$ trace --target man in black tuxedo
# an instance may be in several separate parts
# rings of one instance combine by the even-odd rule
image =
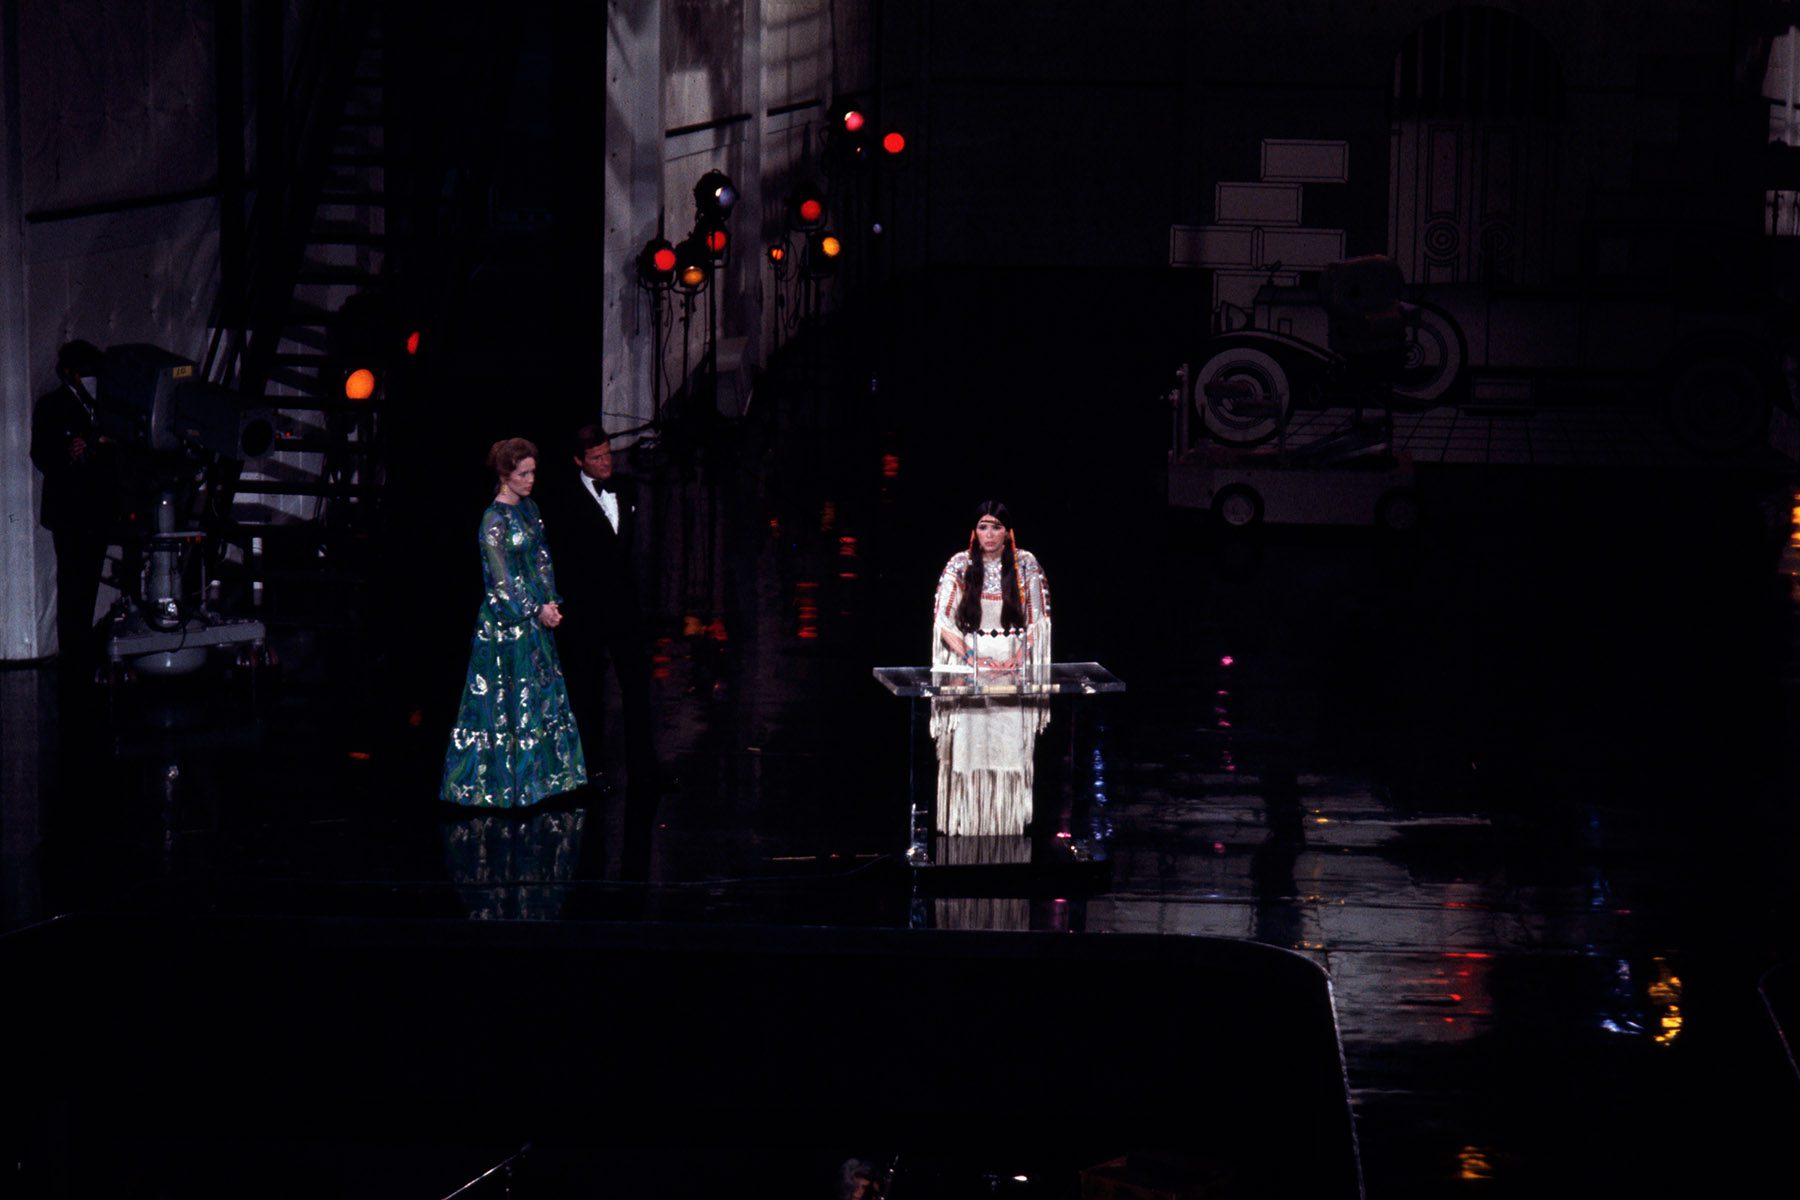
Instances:
[[[58,388],[40,397],[34,407],[30,458],[44,477],[40,524],[51,532],[57,564],[57,629],[62,666],[71,672],[89,668],[96,662],[93,644],[94,611],[117,501],[117,475],[110,445],[101,445],[93,389],[103,355],[92,343],[78,340],[63,345],[57,363]]]
[[[650,696],[650,662],[636,597],[632,552],[636,507],[615,478],[609,435],[597,424],[577,430],[570,465],[540,471],[539,493],[557,584],[565,599],[564,618],[556,633],[570,699],[590,766],[595,774],[604,742],[604,671],[610,661],[621,693],[627,786],[626,849],[646,854],[658,787]]]

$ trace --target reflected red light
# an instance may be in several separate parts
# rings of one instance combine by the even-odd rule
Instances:
[[[839,554],[846,557],[856,557],[858,552],[857,545],[857,537],[849,535],[839,537]]]
[[[351,751],[347,753],[349,758],[356,761],[369,761],[371,757],[370,753],[365,751]]]
[[[1451,1001],[1459,1003],[1462,1002],[1463,998],[1462,994],[1450,993],[1449,997]]]
[[[1221,657],[1220,661],[1220,665],[1224,667],[1229,667],[1233,665],[1235,660],[1234,657],[1228,654]]]
[[[410,356],[418,354],[421,337],[420,331],[414,330],[408,336],[405,341],[405,345],[406,353]]]
[[[409,726],[418,727],[422,726],[423,718],[423,713],[421,709],[416,708],[410,712],[408,719]]]
[[[1445,952],[1445,957],[1455,958],[1478,959],[1487,959],[1493,957],[1489,952]]]
[[[667,246],[656,250],[653,256],[653,264],[657,271],[666,273],[674,271],[677,261],[675,251]]]
[[[896,478],[899,472],[900,462],[898,456],[891,454],[883,455],[882,464],[882,473],[885,478]]]
[[[809,198],[802,201],[799,206],[799,213],[802,220],[808,222],[817,222],[823,217],[823,205],[819,200]]]
[[[885,135],[882,141],[883,148],[889,155],[897,155],[903,152],[906,146],[906,138],[896,130]]]

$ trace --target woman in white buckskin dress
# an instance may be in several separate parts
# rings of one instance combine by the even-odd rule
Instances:
[[[1021,682],[1046,678],[1051,660],[1051,617],[1049,591],[1044,572],[1031,552],[1017,549],[1006,505],[989,499],[978,506],[969,549],[951,556],[940,577],[934,605],[932,664],[938,678],[962,674],[989,680],[1016,671]],[[937,831],[951,835],[1018,836],[1032,820],[1033,758],[1036,738],[1051,717],[1048,697],[1005,694],[933,700],[930,727],[937,746],[938,768],[936,817]]]

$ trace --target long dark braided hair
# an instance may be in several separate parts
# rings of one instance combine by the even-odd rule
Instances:
[[[985,500],[977,506],[972,524],[978,524],[983,517],[992,517],[1006,528],[1007,536],[1003,544],[1001,565],[1002,595],[1001,625],[1004,630],[1019,630],[1025,627],[1025,615],[1010,516],[1005,504],[997,500]],[[981,622],[981,595],[984,579],[983,555],[977,538],[972,531],[969,550],[969,559],[964,576],[963,596],[956,612],[956,624],[965,633],[977,630]]]

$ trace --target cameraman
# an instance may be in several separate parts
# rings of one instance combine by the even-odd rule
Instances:
[[[60,387],[38,399],[34,410],[30,457],[44,478],[40,524],[52,532],[57,565],[57,628],[62,667],[67,671],[91,670],[98,663],[93,642],[94,611],[117,499],[117,475],[111,445],[103,445],[97,427],[94,395],[102,354],[91,342],[79,340],[67,343],[60,349],[56,370]]]

